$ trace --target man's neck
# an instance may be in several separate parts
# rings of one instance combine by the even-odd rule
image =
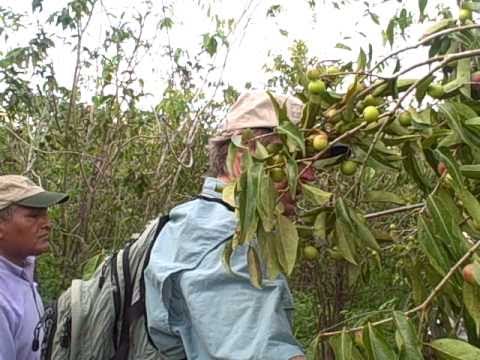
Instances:
[[[24,267],[25,266],[26,258],[28,257],[17,256],[9,254],[8,254],[0,249],[0,255],[10,262],[20,267]]]

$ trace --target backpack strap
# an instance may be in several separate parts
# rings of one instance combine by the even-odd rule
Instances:
[[[144,314],[146,318],[145,301],[145,286],[143,272],[148,264],[151,252],[157,237],[163,227],[169,219],[168,215],[161,217],[158,221],[155,231],[152,237],[145,256],[140,281],[140,298],[135,304],[131,304],[135,280],[137,273],[132,276],[130,267],[129,254],[131,244],[127,245],[124,251],[122,260],[124,276],[124,307],[121,331],[118,343],[119,346],[112,360],[127,360],[128,358],[130,347],[130,328],[132,323],[137,320]],[[147,330],[148,337],[150,342],[154,346],[153,342],[150,337]],[[147,328],[147,319],[145,322]]]
[[[121,299],[119,281],[117,265],[117,257],[118,253],[116,251],[109,260],[111,269],[110,273],[111,277],[111,282],[114,288],[113,291],[113,301],[115,314],[114,318],[113,329],[113,339],[114,349],[117,350],[119,345],[118,338],[119,334],[118,324],[120,316],[121,308]]]
[[[113,358],[115,360],[127,360],[129,352],[130,344],[130,325],[131,323],[128,314],[131,302],[132,296],[133,282],[130,270],[129,261],[129,255],[131,243],[130,243],[123,249],[122,260],[122,267],[124,278],[124,294],[122,323],[120,331],[120,335],[118,344],[118,348]]]

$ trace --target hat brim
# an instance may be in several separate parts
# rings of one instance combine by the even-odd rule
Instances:
[[[59,204],[65,202],[69,199],[69,195],[64,193],[50,192],[45,191],[31,196],[16,202],[15,204],[27,207],[40,208],[47,208],[53,205]]]

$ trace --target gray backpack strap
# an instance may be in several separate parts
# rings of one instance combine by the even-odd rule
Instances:
[[[112,360],[127,360],[129,355],[131,341],[130,340],[131,326],[142,316],[146,317],[145,302],[145,287],[143,273],[148,264],[151,252],[157,237],[163,227],[169,219],[168,215],[159,218],[154,231],[149,234],[149,245],[146,251],[143,262],[140,262],[134,270],[130,266],[130,261],[129,257],[131,244],[127,245],[124,250],[122,258],[125,284],[124,289],[124,303],[122,323],[120,335],[118,342],[119,346]],[[138,274],[140,277],[140,298],[132,305],[132,297],[134,288]],[[151,345],[155,346],[151,340],[150,336],[148,336]],[[140,267],[141,273],[137,274]]]

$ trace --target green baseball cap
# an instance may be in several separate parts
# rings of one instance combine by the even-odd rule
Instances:
[[[65,202],[69,198],[68,194],[55,192],[50,192],[37,185],[26,177],[18,175],[5,175],[0,177],[0,210],[1,210],[13,204],[27,207],[42,208],[47,208],[53,205]]]

